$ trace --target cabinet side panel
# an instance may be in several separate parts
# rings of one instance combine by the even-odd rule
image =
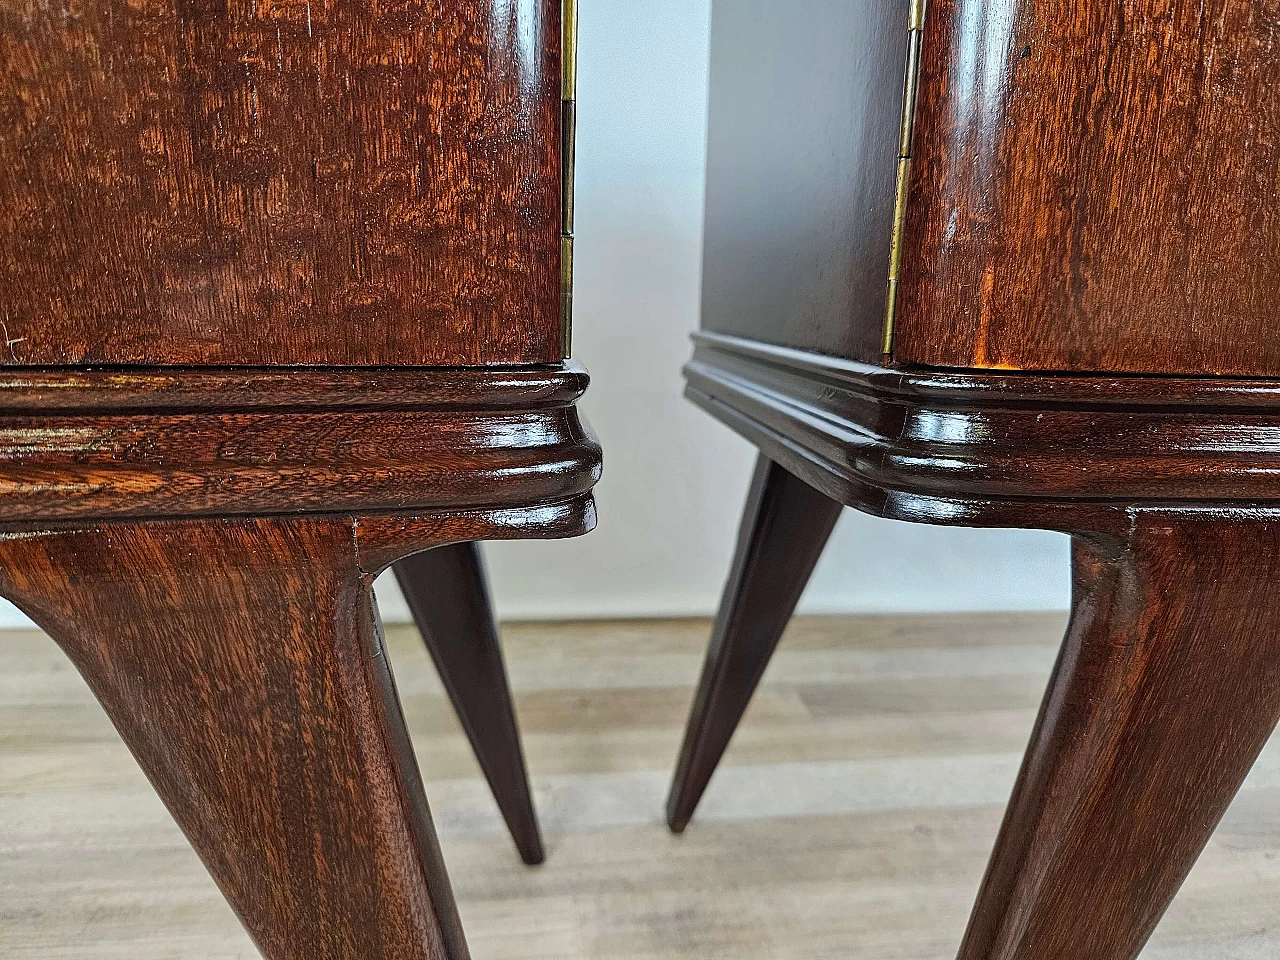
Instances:
[[[0,364],[469,364],[550,361],[560,357],[560,0],[395,0],[71,0],[67,3],[0,0],[0,318],[5,326]]]
[[[1029,0],[931,0],[925,31],[894,356],[899,361],[934,365],[1056,371],[1280,376],[1280,334],[1276,307],[1280,278],[1280,8],[1250,0],[1129,0],[1100,3],[1034,3]]]
[[[716,0],[713,8],[702,315],[704,329],[860,360],[876,360],[881,356],[909,22],[908,0]]]

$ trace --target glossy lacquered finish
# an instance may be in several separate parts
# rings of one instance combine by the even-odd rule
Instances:
[[[893,359],[906,363],[1039,370],[1215,374],[1270,376],[1280,370],[1280,337],[1276,336],[1275,303],[1280,291],[1280,208],[1274,186],[1280,178],[1280,46],[1274,10],[1249,0],[1093,3],[1089,4],[930,0],[924,35]]]
[[[524,862],[531,865],[542,864],[545,855],[537,821],[488,586],[479,543],[467,542],[437,547],[399,560],[392,568],[413,617]]]
[[[599,448],[572,406],[587,382],[581,369],[560,365],[523,371],[297,372],[252,386],[237,373],[186,375],[23,372],[0,382],[6,466],[0,490],[0,592],[34,618],[71,656],[268,960],[466,960],[466,949],[379,638],[370,585],[380,570],[418,551],[473,540],[580,535],[595,525],[590,489],[600,472]],[[507,695],[500,662],[483,657],[460,713]],[[475,672],[475,654],[458,636],[439,659],[446,679]],[[487,761],[520,759],[512,716],[508,754]],[[437,619],[467,600],[443,595]],[[35,413],[44,396],[56,396],[57,412]],[[378,380],[388,384],[387,404],[379,410]],[[225,395],[201,386],[227,382]]]
[[[881,353],[907,40],[909,0],[823,0],[801,3],[778,0],[727,0],[713,4],[702,311],[704,329],[872,361]]]
[[[463,960],[467,953],[390,675],[352,523],[341,519],[312,518],[283,520],[187,521],[121,527],[97,526],[6,535],[0,543],[0,589],[58,641],[78,668],[265,956],[274,960]]]
[[[1075,542],[1074,614],[959,960],[1135,960],[1280,717],[1280,626],[1273,599],[1280,545],[1280,344],[1273,319],[1280,288],[1280,39],[1275,12],[1249,0],[1088,3],[933,0],[896,11],[899,40],[878,20],[857,36],[837,17],[812,49],[840,46],[847,73],[820,79],[794,114],[820,113],[830,134],[804,144],[839,144],[851,116],[870,133],[882,125],[862,108],[888,81],[862,54],[873,35],[900,50],[897,196],[892,243],[882,243],[882,221],[869,217],[821,149],[780,187],[765,177],[726,179],[735,161],[714,155],[718,127],[745,131],[734,144],[748,158],[781,155],[772,138],[796,127],[784,105],[756,123],[747,97],[717,100],[713,61],[705,317],[687,373],[687,396],[759,447],[774,496],[767,511],[753,490],[672,791],[671,826],[682,830],[807,579],[837,503],[905,521],[1062,530]],[[759,211],[813,174],[856,236],[827,231],[819,254],[779,237],[769,265],[740,243],[731,269],[712,225],[712,208]],[[795,45],[786,30],[726,31],[727,62],[764,62]],[[889,166],[858,144],[839,168],[879,185]],[[842,266],[872,262],[864,241],[882,244],[884,271],[849,283]],[[883,358],[871,363],[867,304],[887,303],[883,316]],[[771,284],[800,262],[812,288]],[[762,0],[761,25],[789,16],[790,5]],[[829,308],[821,322],[801,321],[814,302]],[[793,519],[794,541],[773,520],[784,515]],[[735,303],[749,322],[725,321]]]
[[[1123,536],[1074,540],[1073,616],[958,960],[1020,960],[1067,956],[1075,960],[1130,960],[1140,952],[1280,719],[1280,630],[1274,586],[1280,567],[1280,510],[1248,508],[1195,511],[1135,511]]]
[[[685,829],[749,702],[843,507],[762,455],[758,459],[745,506],[737,544],[675,772],[666,811],[668,826],[678,833]]]
[[[578,416],[575,403],[588,383],[584,369],[572,363],[524,370],[361,372],[298,371],[264,375],[258,383],[248,374],[82,373],[14,372],[0,378],[0,521],[280,513],[299,511],[392,510],[530,503],[568,498],[586,492],[599,474],[599,447]]]
[[[490,538],[575,536],[592,528],[601,450],[574,407],[588,381],[582,368],[564,360],[568,293],[560,265],[570,189],[561,165],[573,142],[561,108],[572,56],[562,57],[561,0],[283,3],[91,0],[83,5],[8,4],[0,13],[0,592],[32,615],[70,654],[268,960],[465,960],[467,952],[381,644],[370,586],[378,571],[419,551]],[[441,672],[529,861],[542,856],[494,628],[477,566],[414,598]]]
[[[561,503],[515,509],[370,516],[302,515],[287,517],[47,525],[30,530],[10,525],[0,537],[0,590],[64,647],[268,960],[466,960],[468,954],[384,652],[370,585],[384,566],[418,550],[478,538],[577,535],[594,525],[594,513],[588,496]]]
[[[1139,504],[1280,501],[1280,381],[1152,377],[1115,378],[895,370],[711,334],[697,334],[695,355],[686,368],[688,397],[749,438],[776,461],[834,499],[870,512],[902,519],[981,525],[1060,525],[1064,528]]]
[[[1066,956],[1083,960],[1135,960],[1280,717],[1280,627],[1273,598],[1280,545],[1280,440],[1273,429],[1280,411],[1280,381],[1144,377],[1121,378],[892,370],[704,332],[686,372],[689,397],[760,447],[773,494],[768,511],[754,489],[672,789],[669,822],[683,829],[808,577],[839,503],[893,518],[953,524],[1042,528],[1070,533],[1076,542],[1073,617],[959,960],[1014,960]],[[775,522],[784,515],[794,539]]]
[[[407,2],[380,6],[349,0],[262,5],[245,0],[208,4],[100,0],[72,7],[9,3],[0,13],[0,317],[4,322],[0,364],[215,364],[420,365],[542,362],[560,360],[561,91],[560,0]]]
[[[1273,304],[1280,292],[1280,105],[1271,93],[1280,82],[1280,46],[1272,14],[1249,0],[1183,0],[1089,4],[928,0],[916,57],[907,34],[913,22],[908,1],[796,4],[777,0],[750,0],[713,6],[702,327],[706,330],[865,362],[969,368],[1083,372],[1271,376],[1280,368]],[[900,252],[894,309],[886,312],[895,223]],[[894,207],[897,157],[909,156],[900,217]]]

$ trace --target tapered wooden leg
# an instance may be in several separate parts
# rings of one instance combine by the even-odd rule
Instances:
[[[1263,514],[1203,512],[1176,515],[1135,511],[1128,536],[1120,541],[1076,539],[1074,549],[1074,614],[960,954],[961,960],[1130,960],[1137,956],[1202,849],[1280,717],[1280,521]]]
[[[762,455],[758,459],[744,512],[736,549],[685,734],[667,804],[667,824],[678,833],[686,827],[747,706],[837,520],[842,507]]]
[[[414,618],[525,864],[540,864],[544,858],[515,712],[513,707],[479,545],[471,541],[438,547],[400,560],[392,567]]]
[[[352,520],[299,518],[286,520],[188,521],[10,534],[0,537],[0,589],[51,634],[75,663],[267,960],[466,960],[466,947],[387,664],[368,580],[359,563]]]

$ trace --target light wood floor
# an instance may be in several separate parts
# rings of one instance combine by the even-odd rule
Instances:
[[[709,627],[704,621],[508,625],[503,634],[549,856],[542,869],[521,866],[413,629],[390,629],[390,651],[475,960],[758,960],[951,960],[1064,623],[1058,615],[1003,615],[974,617],[801,619],[794,624],[688,834],[673,838],[660,823],[666,785]],[[38,633],[0,633],[0,956],[12,960],[227,960],[258,956],[86,689],[51,642]],[[1144,955],[1144,960],[1273,960],[1280,952],[1280,744],[1273,741]]]

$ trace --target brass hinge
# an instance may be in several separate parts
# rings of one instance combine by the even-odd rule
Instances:
[[[561,291],[562,351],[565,356],[569,355],[571,347],[573,272],[574,190],[576,154],[576,87],[577,65],[577,0],[562,0],[562,30],[561,47],[562,69],[561,214]]]
[[[912,143],[918,91],[919,69],[927,0],[910,0],[906,71],[897,157],[896,183],[888,282],[882,351],[886,356],[892,352],[906,207],[910,177]]]

